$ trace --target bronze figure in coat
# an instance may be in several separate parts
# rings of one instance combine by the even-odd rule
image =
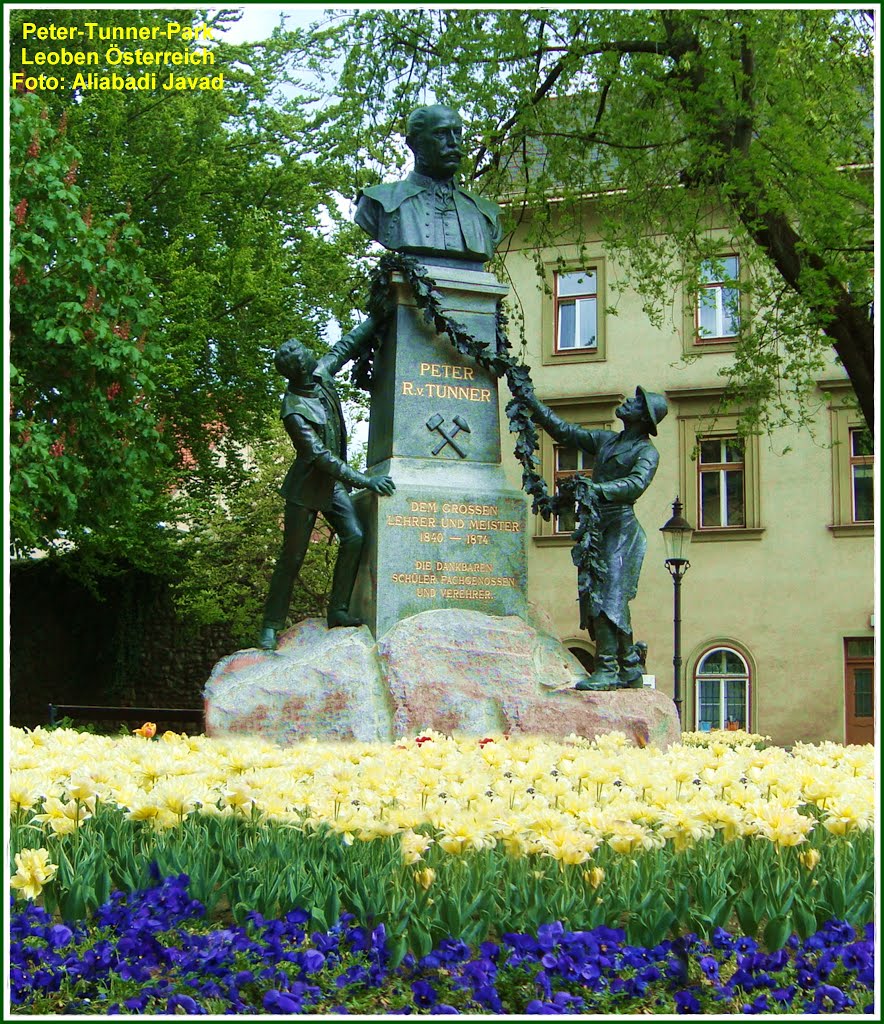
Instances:
[[[277,370],[289,380],[280,415],[297,455],[280,488],[285,504],[283,545],[272,576],[258,645],[268,651],[276,648],[278,631],[284,627],[294,584],[306,554],[317,515],[321,511],[338,536],[339,547],[327,612],[328,627],[362,625],[362,621],[349,615],[349,606],[363,543],[363,531],[349,494],[349,487],[367,488],[380,495],[391,495],[396,487],[387,475],[366,475],[351,468],[346,461],[346,429],[340,400],[333,379],[346,362],[356,358],[373,337],[375,325],[370,319],[345,336],[321,360],[297,340],[286,341],[273,357]]]
[[[607,567],[607,575],[596,593],[580,593],[580,626],[589,630],[596,643],[595,669],[591,676],[577,684],[577,689],[639,688],[642,684],[642,645],[633,642],[629,603],[635,596],[646,547],[646,535],[634,513],[633,504],[647,489],[657,470],[660,455],[650,439],[669,409],[665,397],[638,387],[634,396],[624,401],[615,411],[624,424],[622,432],[586,429],[563,420],[532,393],[528,399],[534,421],[541,426],[560,444],[585,451],[595,457],[590,490],[598,501],[601,535],[601,555]]]

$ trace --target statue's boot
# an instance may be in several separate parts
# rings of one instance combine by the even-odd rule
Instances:
[[[626,688],[643,688],[643,668],[639,646],[634,643],[632,633],[626,633],[618,632],[618,649],[619,671],[618,676],[620,686]]]
[[[618,629],[604,616],[600,616],[593,621],[596,646],[595,669],[587,679],[581,680],[574,686],[576,690],[610,690],[619,688],[617,655],[618,645]]]
[[[264,626],[261,631],[258,644],[259,648],[265,650],[275,650],[277,646],[277,630],[272,627]]]
[[[358,569],[362,545],[362,538],[360,534],[358,538],[351,542],[342,541],[339,546],[338,555],[333,578],[327,613],[327,628],[344,627],[357,627],[363,625],[363,620],[349,614],[349,606]]]

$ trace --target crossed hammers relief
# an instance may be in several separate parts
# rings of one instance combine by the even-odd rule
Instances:
[[[436,431],[442,436],[442,440],[432,449],[432,455],[438,455],[446,445],[450,445],[461,458],[467,458],[466,453],[460,445],[453,438],[460,430],[470,434],[471,430],[466,420],[458,414],[453,416],[454,429],[449,432],[442,426],[444,419],[442,415],[437,413],[430,417],[426,424],[429,430]]]

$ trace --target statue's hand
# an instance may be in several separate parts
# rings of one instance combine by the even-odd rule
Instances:
[[[543,405],[537,397],[533,388],[526,388],[523,397],[524,403],[534,412],[538,412],[543,409]]]
[[[387,475],[376,475],[368,478],[367,488],[377,494],[387,496],[392,495],[395,490],[395,485],[391,477]]]

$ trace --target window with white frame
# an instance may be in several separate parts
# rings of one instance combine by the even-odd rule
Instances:
[[[739,436],[722,436],[711,438],[698,438],[699,456],[697,463],[698,478],[698,519],[699,529],[712,529],[730,527],[745,527],[745,443]]]
[[[597,273],[593,269],[565,272],[559,272],[555,274],[556,304],[555,316],[556,320],[555,351],[564,353],[579,350],[594,350],[597,346],[597,312],[598,290]]]
[[[697,341],[702,342],[733,339],[739,335],[740,321],[739,258],[733,254],[714,261],[704,261],[701,265],[697,312]]]
[[[855,405],[854,393],[848,378],[844,377],[820,381],[819,386],[829,402],[831,437],[832,522],[830,528],[836,536],[872,536],[874,532],[874,496],[873,483],[874,461],[874,441]]]
[[[591,477],[593,457],[584,450],[557,445],[554,448],[554,473],[555,489],[557,494],[561,482],[579,473]],[[555,518],[555,533],[572,533],[576,526],[576,509],[572,509],[558,513]]]
[[[870,432],[865,427],[850,428],[850,458],[852,509],[852,522],[857,523],[868,523],[873,521],[873,440]]]
[[[697,728],[702,731],[713,729],[749,729],[750,673],[747,663],[741,655],[732,649],[720,647],[706,653],[699,661],[695,675],[695,709]]]

